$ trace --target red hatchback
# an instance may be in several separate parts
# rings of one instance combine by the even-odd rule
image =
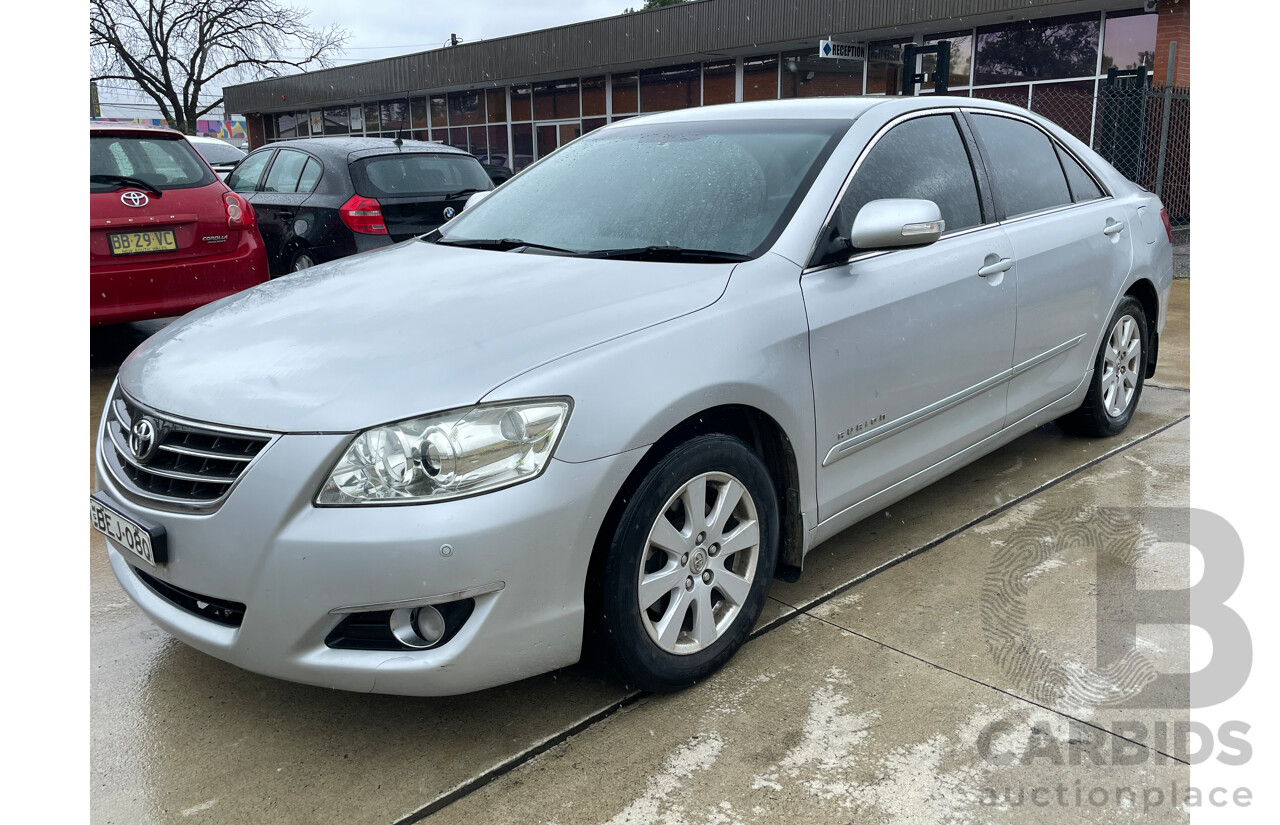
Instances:
[[[228,189],[180,132],[165,128],[125,124],[90,123],[91,324],[101,325],[178,315],[267,280],[267,260],[253,211],[244,198]]]

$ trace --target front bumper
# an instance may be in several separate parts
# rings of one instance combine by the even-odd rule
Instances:
[[[516,680],[577,662],[581,651],[586,573],[597,531],[614,495],[643,453],[643,449],[578,464],[553,460],[542,478],[476,497],[425,505],[317,508],[310,503],[326,472],[349,442],[349,435],[285,435],[261,453],[217,512],[201,515],[150,509],[130,502],[99,462],[98,484],[124,513],[165,525],[170,562],[154,568],[108,540],[110,563],[123,589],[156,624],[193,647],[251,671],[303,683],[346,690],[426,696],[464,693]],[[396,651],[334,649],[324,640],[343,618],[334,609],[410,600],[494,585],[502,588],[475,597],[475,609],[455,637],[436,649]],[[216,623],[162,598],[133,571],[135,566],[157,579],[184,590],[246,605],[239,628]]]

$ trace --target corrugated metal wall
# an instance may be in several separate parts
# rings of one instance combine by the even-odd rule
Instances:
[[[527,77],[599,72],[610,66],[647,61],[676,61],[757,44],[763,47],[788,41],[904,26],[959,23],[962,18],[1005,11],[1024,16],[1053,10],[1054,6],[1081,6],[1080,0],[703,0],[695,2],[392,58],[228,87],[225,91],[227,111],[245,113],[300,108],[326,103],[449,87],[500,84]]]

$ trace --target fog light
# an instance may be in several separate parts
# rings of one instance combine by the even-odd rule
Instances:
[[[423,607],[398,609],[391,612],[389,623],[391,631],[398,641],[409,647],[421,649],[430,647],[438,643],[446,633],[446,622],[440,611],[433,606],[428,605]]]

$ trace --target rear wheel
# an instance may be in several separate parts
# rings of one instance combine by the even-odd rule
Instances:
[[[623,512],[605,563],[602,626],[606,648],[618,671],[629,685],[665,693],[685,687],[715,672],[745,642],[762,609],[777,560],[778,544],[778,509],[773,485],[763,462],[741,440],[725,435],[705,435],[687,442],[662,459],[645,478]]]
[[[1056,422],[1063,430],[1073,434],[1102,437],[1118,434],[1126,428],[1135,411],[1142,392],[1146,367],[1146,355],[1149,338],[1147,317],[1140,302],[1131,296],[1126,296],[1115,311],[1095,359],[1093,376],[1082,406]]]
[[[317,262],[312,253],[304,250],[299,250],[293,257],[290,267],[290,272],[297,272],[315,266]]]

